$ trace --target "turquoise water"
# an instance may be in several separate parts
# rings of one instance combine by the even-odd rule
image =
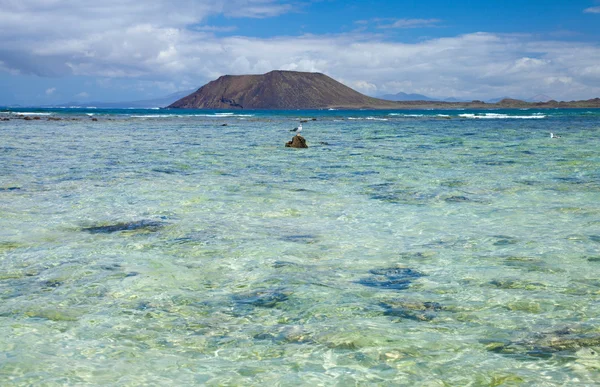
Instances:
[[[415,111],[259,111],[227,114],[201,111],[64,109],[43,110],[22,109],[1,112],[0,149],[0,385],[297,385],[526,386],[595,385],[600,378],[600,114],[597,110]],[[300,118],[308,121],[303,126],[309,149],[284,148]],[[550,131],[562,137],[551,140]]]

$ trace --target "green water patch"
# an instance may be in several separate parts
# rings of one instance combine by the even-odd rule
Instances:
[[[24,244],[16,242],[3,241],[1,242],[0,243],[0,253],[5,252],[6,252],[21,248],[27,246]]]

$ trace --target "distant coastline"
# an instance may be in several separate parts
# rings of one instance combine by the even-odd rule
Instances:
[[[551,100],[546,102],[528,102],[516,99],[506,98],[496,103],[488,103],[477,100],[469,102],[422,101],[392,101],[370,97],[360,93],[324,74],[292,71],[273,71],[260,75],[226,75],[212,81],[190,94],[166,107],[171,109],[250,110],[340,109],[349,110],[385,110],[430,109],[446,110],[459,109],[521,109],[525,108],[548,109],[573,108],[600,108],[600,98],[568,102]]]

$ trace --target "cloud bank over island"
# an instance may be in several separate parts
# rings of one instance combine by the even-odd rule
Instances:
[[[403,42],[380,33],[358,29],[348,32],[261,37],[236,35],[236,20],[243,18],[271,18],[287,13],[302,12],[302,7],[272,0],[204,1],[180,0],[176,7],[169,1],[105,0],[89,6],[79,1],[20,0],[7,2],[0,10],[0,72],[17,76],[55,77],[58,85],[61,78],[74,76],[96,78],[101,82],[117,84],[122,79],[137,80],[147,85],[155,84],[169,92],[197,87],[223,74],[264,73],[275,69],[322,72],[366,94],[374,95],[401,91],[435,96],[469,98],[547,94],[569,100],[600,96],[600,45],[596,42],[555,40],[533,34],[475,32],[448,37],[426,37],[416,42]],[[444,25],[444,20],[425,17],[421,19],[379,19],[376,31]],[[215,26],[208,24],[213,16],[227,18],[228,27]],[[61,87],[44,87],[41,94],[56,95]],[[593,13],[597,6],[583,11]]]

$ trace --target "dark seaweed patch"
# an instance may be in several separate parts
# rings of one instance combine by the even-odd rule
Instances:
[[[435,318],[437,314],[436,312],[440,311],[443,309],[442,305],[436,302],[417,302],[395,301],[393,302],[383,302],[379,304],[385,309],[384,315],[419,321],[429,321]]]
[[[450,196],[450,197],[443,199],[447,202],[451,203],[466,202],[470,201],[470,199],[464,196]]]
[[[288,242],[301,243],[311,244],[317,242],[317,237],[313,235],[307,234],[300,234],[298,235],[290,235],[281,237],[280,240]]]
[[[276,306],[280,303],[288,300],[288,293],[281,290],[275,289],[262,289],[249,293],[234,295],[233,298],[234,302],[239,305],[249,305],[257,307],[272,308]]]
[[[298,267],[299,265],[293,262],[285,261],[275,261],[272,266],[274,268],[294,267]]]
[[[82,231],[86,231],[93,234],[102,233],[110,233],[122,231],[148,231],[153,232],[157,231],[165,226],[165,223],[163,222],[148,220],[142,220],[140,221],[126,222],[109,225],[95,226],[82,228]]]
[[[497,239],[492,245],[499,246],[518,244],[518,239],[513,237],[501,235],[497,235],[493,237]]]
[[[60,287],[63,283],[62,281],[55,279],[51,279],[53,280],[47,280],[42,282],[42,288],[47,289],[52,289]]]
[[[595,243],[600,243],[600,235],[589,235],[588,237],[590,241],[597,242]]]
[[[424,276],[424,274],[409,268],[402,268],[394,267],[396,268],[373,269],[369,271],[372,275],[372,276],[360,279],[358,283],[365,286],[387,289],[399,290],[407,289],[414,279]]]
[[[19,187],[0,187],[0,192],[9,191],[14,191],[21,190],[21,188]]]
[[[574,352],[580,349],[585,348],[592,349],[592,353],[595,354],[594,348],[600,345],[600,337],[597,333],[585,334],[575,334],[568,330],[553,332],[549,334],[537,334],[524,340],[516,341],[511,341],[501,340],[497,341],[491,340],[481,340],[488,350],[499,354],[510,355],[525,359],[532,358],[541,358],[546,359],[550,358],[555,354],[565,351],[570,352]]]

